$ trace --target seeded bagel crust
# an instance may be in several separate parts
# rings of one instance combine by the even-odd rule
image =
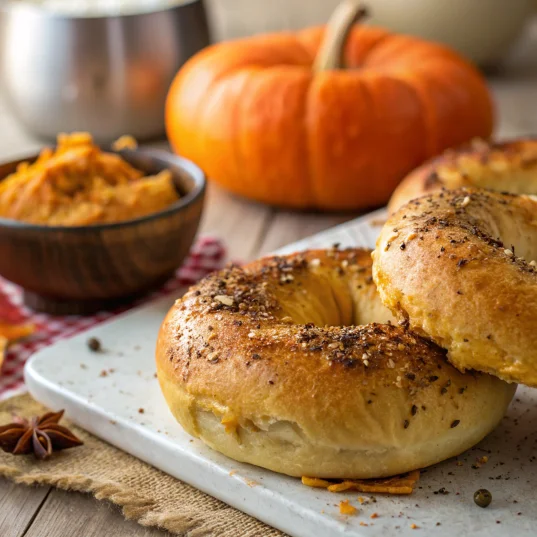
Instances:
[[[508,381],[537,386],[537,201],[529,196],[520,196],[477,189],[460,189],[455,191],[445,191],[411,201],[390,217],[380,235],[374,255],[374,277],[382,301],[413,330],[426,335],[448,351],[448,360],[461,370],[472,369],[487,372]]]
[[[424,164],[408,175],[395,190],[390,200],[388,209],[391,214],[410,200],[445,189],[455,189],[465,187],[487,188],[494,191],[521,194],[537,195],[537,138],[522,138],[499,143],[490,143],[480,139],[476,140],[469,145],[456,150],[452,149]]]
[[[156,350],[157,371],[162,390],[173,415],[188,432],[229,457],[294,476],[306,475],[329,478],[368,478],[388,476],[427,466],[460,453],[482,439],[500,420],[516,388],[490,375],[472,372],[462,374],[446,361],[444,351],[429,341],[401,327],[390,324],[391,314],[380,302],[372,281],[370,252],[362,250],[321,250],[281,257],[265,258],[243,268],[230,267],[203,280],[173,306],[161,327]]]

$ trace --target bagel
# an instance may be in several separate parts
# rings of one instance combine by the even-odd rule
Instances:
[[[507,381],[537,387],[537,273],[534,259],[537,259],[537,202],[532,197],[498,193],[479,189],[460,189],[438,193],[411,201],[389,218],[380,235],[374,255],[374,278],[382,300],[400,319],[405,319],[411,329],[428,336],[448,351],[448,360],[461,370],[472,369],[490,373]]]
[[[243,268],[232,266],[201,281],[171,308],[160,330],[156,352],[157,373],[163,393],[174,416],[187,432],[229,457],[289,475],[334,478],[368,478],[389,476],[424,467],[458,454],[480,441],[500,421],[516,388],[488,374],[459,372],[445,360],[445,352],[434,344],[399,326],[377,323],[391,321],[391,314],[380,302],[372,280],[370,251],[333,249],[263,259]]]
[[[479,139],[474,141],[469,145],[456,150],[450,150],[419,167],[405,178],[393,193],[388,206],[389,213],[393,213],[408,201],[446,188],[453,189],[464,187],[477,187],[502,192],[537,195],[537,138],[525,138],[498,143],[489,143]]]

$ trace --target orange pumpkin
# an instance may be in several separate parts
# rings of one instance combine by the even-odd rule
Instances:
[[[393,34],[379,28],[350,24],[356,14],[340,11],[330,29],[313,28],[294,33],[271,34],[214,45],[197,54],[180,70],[171,87],[166,106],[167,135],[175,151],[200,165],[210,178],[232,192],[264,203],[297,208],[316,208],[328,210],[361,209],[386,203],[395,187],[407,173],[429,157],[472,138],[490,136],[493,125],[493,107],[485,82],[477,70],[452,50],[417,38]],[[345,40],[344,69],[333,69],[335,63],[324,59],[337,56],[337,49]]]

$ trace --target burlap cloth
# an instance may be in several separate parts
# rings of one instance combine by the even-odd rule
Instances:
[[[0,451],[0,474],[18,483],[50,485],[62,489],[91,493],[99,500],[107,500],[120,506],[125,517],[136,521],[141,525],[158,527],[182,536],[197,537],[286,537],[282,533],[231,507],[111,446],[76,426],[69,426],[84,442],[84,446],[54,454],[47,461],[37,461],[31,456],[14,456]],[[47,410],[28,395],[22,395],[0,402],[0,425],[12,421],[13,414],[28,417],[42,414]]]

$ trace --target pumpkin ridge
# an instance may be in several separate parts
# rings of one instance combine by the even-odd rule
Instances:
[[[188,143],[189,147],[204,146],[203,133],[201,129],[194,127],[199,123],[199,119],[205,108],[205,104],[211,96],[214,86],[227,77],[234,73],[231,66],[228,71],[222,71],[211,78],[210,82],[206,86],[204,91],[198,91],[198,99],[195,105],[190,108],[190,128],[188,126],[189,136],[174,136],[171,132],[169,116],[173,116],[173,99],[183,88],[184,82],[189,76],[193,76],[199,79],[200,75],[199,70],[203,71],[204,63],[199,64],[194,60],[209,62],[214,59],[214,57],[222,54],[222,49],[219,50],[218,45],[213,45],[201,51],[190,59],[180,71],[176,78],[173,82],[166,100],[167,134],[171,144],[176,153],[180,154],[197,162],[199,161],[196,151],[191,152],[190,149],[184,149],[179,145],[182,141]],[[174,87],[179,87],[180,89],[175,92]],[[207,171],[203,165],[202,170]]]
[[[369,56],[374,53],[377,47],[383,46],[383,43],[391,38],[393,34],[387,32],[383,35],[378,38],[370,48],[364,53],[363,57],[359,66],[350,65],[349,51],[353,50],[354,41],[357,41],[360,34],[359,30],[363,30],[365,28],[358,25],[352,30],[349,39],[349,44],[346,49],[345,61],[348,70],[357,69],[363,69],[367,67],[366,61]],[[369,27],[368,26],[368,30],[374,29]],[[378,28],[374,28],[376,30]]]
[[[433,142],[438,139],[433,119],[435,114],[430,109],[429,103],[424,91],[411,82],[406,76],[401,76],[396,72],[391,72],[390,76],[406,86],[415,94],[418,102],[422,111],[422,121],[424,129],[423,150],[423,159],[428,158],[436,153],[436,146]],[[415,164],[419,166],[419,162]]]
[[[254,178],[265,169],[268,181],[256,185],[254,196],[258,199],[270,199],[272,203],[284,204],[289,203],[306,205],[312,201],[304,198],[309,198],[309,178],[303,165],[307,156],[306,135],[302,121],[305,105],[305,99],[312,77],[309,71],[297,66],[282,65],[264,69],[251,78],[241,103],[241,124],[238,129],[242,163],[241,170],[246,170],[247,177]],[[281,84],[277,81],[286,73],[286,84]],[[252,145],[252,140],[258,141]]]
[[[313,161],[312,134],[313,131],[310,124],[311,114],[311,95],[314,84],[314,77],[311,77],[307,89],[305,96],[305,101],[303,109],[303,114],[302,121],[304,126],[304,130],[306,138],[305,142],[306,158],[304,163],[306,167],[306,175],[309,179],[308,186],[308,195],[309,203],[304,203],[303,207],[314,206],[318,206],[318,201],[316,198],[314,190],[314,179],[315,169]]]
[[[231,102],[226,111],[229,116],[228,127],[228,131],[234,133],[240,133],[240,112],[242,99],[239,97],[246,92],[252,72],[259,69],[250,67],[240,69],[229,73],[218,82],[221,84],[230,84],[235,80],[240,80],[240,87],[237,92],[237,98]],[[210,172],[210,177],[217,181],[228,189],[234,190],[233,185],[229,185],[225,178],[226,174],[222,173],[222,159],[224,155],[222,151],[215,151],[215,143],[210,136],[205,136],[203,141],[206,153],[213,152],[212,166]],[[227,144],[229,151],[229,166],[233,171],[233,176],[244,184],[248,184],[243,174],[242,158],[239,145],[240,139],[237,135],[234,143]],[[214,117],[210,114],[203,120],[207,125],[206,133],[214,133]],[[216,86],[213,86],[213,92],[216,91]]]

